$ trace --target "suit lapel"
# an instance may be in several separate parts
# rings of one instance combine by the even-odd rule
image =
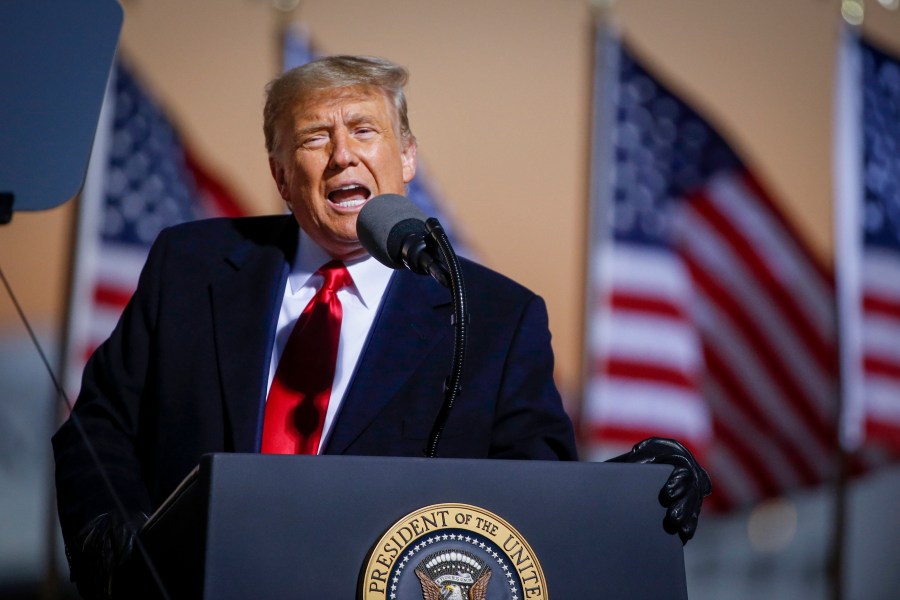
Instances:
[[[267,235],[247,239],[225,258],[226,266],[224,275],[211,284],[212,315],[215,326],[215,343],[220,373],[228,429],[231,433],[234,452],[256,452],[259,447],[258,432],[260,427],[270,356],[278,313],[291,258],[296,251],[297,229],[292,218],[287,217],[276,227],[267,229]]]
[[[449,314],[436,317],[435,312],[451,303],[449,292],[429,278],[413,274],[407,271],[397,271],[393,275],[368,341],[361,357],[352,383],[345,398],[327,446],[328,454],[341,454],[359,436],[401,387],[415,372],[430,349],[452,331]]]

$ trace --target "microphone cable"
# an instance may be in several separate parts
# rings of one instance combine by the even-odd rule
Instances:
[[[33,346],[37,351],[52,382],[57,399],[63,403],[68,411],[69,417],[77,431],[102,479],[104,486],[111,495],[117,512],[125,524],[129,520],[128,514],[105,469],[87,433],[74,410],[74,406],[61,384],[48,359],[3,270],[0,265],[0,277],[19,317],[25,327]],[[164,600],[171,600],[155,566],[139,536],[135,534],[134,542],[151,576]]]
[[[454,331],[453,355],[450,374],[447,379],[444,400],[434,423],[426,446],[425,455],[429,458],[437,457],[439,443],[449,416],[462,390],[462,378],[469,332],[468,313],[468,303],[463,276],[458,258],[442,226],[436,218],[427,218],[426,225],[429,238],[436,243],[442,261],[448,273],[453,305],[452,323]]]

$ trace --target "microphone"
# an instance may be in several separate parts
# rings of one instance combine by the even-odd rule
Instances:
[[[383,194],[369,200],[360,211],[357,221],[357,235],[364,248],[381,263],[393,269],[406,268],[417,274],[430,275],[437,281],[446,287],[450,288],[450,277],[446,266],[442,261],[436,247],[430,243],[428,217],[406,197],[396,194]]]

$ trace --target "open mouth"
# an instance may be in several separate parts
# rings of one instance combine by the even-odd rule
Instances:
[[[333,204],[339,208],[350,209],[363,206],[372,194],[367,187],[357,184],[349,184],[330,191],[327,195],[328,200]]]

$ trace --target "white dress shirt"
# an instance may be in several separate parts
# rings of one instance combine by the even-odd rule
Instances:
[[[327,442],[334,422],[359,361],[362,350],[373,324],[393,270],[367,255],[367,257],[344,263],[354,283],[338,292],[342,307],[342,320],[335,373],[322,436],[318,450],[320,454]],[[323,278],[315,274],[318,269],[332,259],[328,254],[314,243],[301,228],[294,263],[286,284],[270,361],[268,388],[271,388],[277,366],[291,332],[297,320],[323,282]]]

